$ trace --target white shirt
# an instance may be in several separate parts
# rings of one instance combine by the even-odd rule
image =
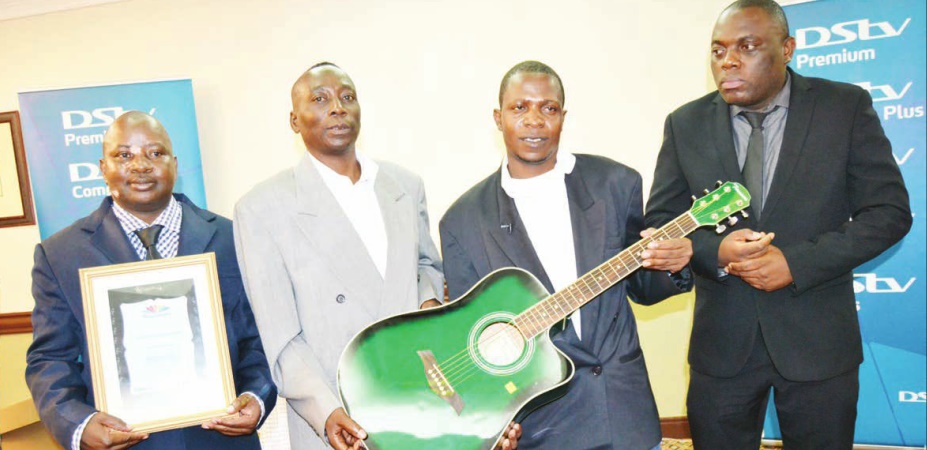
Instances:
[[[352,183],[349,177],[340,175],[307,152],[308,157],[320,174],[323,181],[331,192],[359,236],[373,262],[384,280],[386,273],[388,241],[384,220],[374,187],[378,169],[376,162],[364,156],[358,152],[356,156],[361,168],[361,175],[356,183]]]
[[[508,170],[508,161],[507,156],[503,161],[501,185],[506,194],[514,200],[519,215],[525,225],[527,233],[537,255],[554,289],[559,291],[577,280],[576,261],[572,225],[564,176],[571,173],[575,165],[575,156],[570,153],[560,150],[557,155],[556,166],[546,173],[531,178],[521,179],[512,178]],[[576,310],[571,317],[577,336],[581,338],[580,310]]]

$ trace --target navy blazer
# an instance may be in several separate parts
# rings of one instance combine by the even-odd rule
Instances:
[[[85,418],[95,411],[79,276],[80,268],[138,261],[139,259],[112,210],[112,199],[108,196],[97,210],[37,245],[32,275],[35,306],[32,316],[34,336],[27,354],[26,380],[42,421],[62,446],[69,450],[74,431]],[[234,249],[231,221],[196,206],[182,194],[175,194],[183,209],[178,256],[215,252],[232,368],[237,393],[252,391],[264,401],[265,419],[276,403],[276,388],[272,381],[266,359],[250,307],[245,295]],[[216,431],[193,427],[154,433],[134,449],[260,449],[257,433],[242,437],[227,437]]]
[[[694,255],[691,264],[696,275],[696,299],[688,359],[693,370],[716,377],[733,377],[744,367],[760,328],[774,367],[789,381],[813,381],[827,379],[854,369],[862,362],[863,354],[852,280],[853,269],[889,248],[906,234],[912,223],[908,194],[869,94],[858,86],[802,76],[790,70],[791,78],[790,103],[779,158],[759,223],[754,214],[736,226],[777,234],[772,244],[782,249],[795,283],[770,293],[753,288],[738,277],[720,277],[718,270],[718,248],[723,237],[705,229],[692,234]],[[658,227],[690,207],[690,198],[719,180],[743,182],[735,151],[729,106],[716,91],[679,108],[667,117],[647,212],[647,224]]]
[[[640,303],[652,303],[682,292],[665,272],[640,270],[582,307],[582,340],[578,339],[570,320],[565,330],[553,335],[553,343],[572,359],[577,370],[564,396],[521,419],[524,432],[518,448],[571,449],[650,449],[659,443],[661,435],[659,420],[628,296]],[[440,233],[449,295],[453,299],[462,295],[483,277],[499,268],[515,266],[531,272],[552,292],[552,286],[533,247],[513,201],[501,188],[501,171],[497,171],[462,195],[450,208],[440,222]],[[584,274],[639,240],[644,225],[640,174],[628,167],[601,156],[576,155],[576,166],[565,178],[572,225],[578,275]]]

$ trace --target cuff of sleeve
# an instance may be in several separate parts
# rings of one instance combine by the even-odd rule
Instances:
[[[264,419],[266,411],[265,410],[265,406],[263,400],[259,396],[252,392],[248,391],[242,393],[242,395],[248,395],[252,397],[257,401],[260,407],[261,414],[258,423],[261,423]]]
[[[93,416],[96,415],[96,411],[85,418],[84,420],[75,430],[71,440],[71,450],[80,450],[80,444],[82,436],[83,431]]]
[[[688,292],[693,287],[693,277],[691,268],[688,265],[676,273],[667,272],[668,275],[678,289],[683,292]]]

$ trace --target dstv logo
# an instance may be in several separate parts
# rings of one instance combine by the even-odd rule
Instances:
[[[62,125],[65,130],[102,127],[108,127],[114,122],[115,118],[119,117],[124,111],[122,107],[107,107],[95,109],[89,112],[80,110],[66,111],[61,111],[62,121]]]
[[[908,18],[899,26],[895,26],[889,22],[871,22],[867,19],[837,23],[828,28],[822,27],[809,27],[796,30],[795,35],[798,50],[850,43],[859,40],[863,41],[896,37],[901,35],[912,19]]]
[[[927,403],[927,392],[900,391],[898,393],[898,402]]]
[[[870,81],[855,83],[858,86],[868,91],[872,98],[873,102],[893,101],[902,99],[913,84],[913,81],[909,81],[900,91],[896,90],[893,86],[887,84],[883,85],[873,85]]]
[[[912,286],[916,279],[912,276],[903,286],[897,279],[890,277],[879,278],[875,273],[863,273],[861,274],[854,274],[854,280],[853,282],[854,292],[858,294],[863,292],[872,293],[904,293]]]

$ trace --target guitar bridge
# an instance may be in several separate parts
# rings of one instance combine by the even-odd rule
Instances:
[[[425,375],[430,389],[437,395],[453,407],[458,416],[460,415],[464,406],[463,400],[450,384],[437,364],[436,359],[430,350],[421,350],[417,352],[423,363]]]

